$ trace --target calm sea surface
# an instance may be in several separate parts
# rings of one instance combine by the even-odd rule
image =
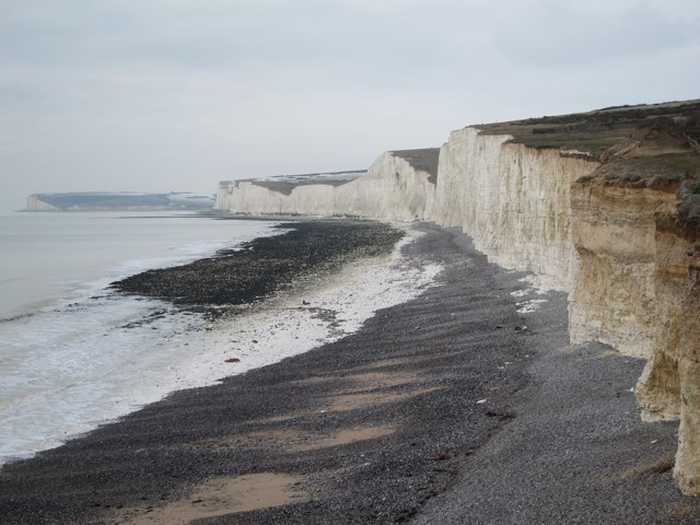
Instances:
[[[20,213],[0,216],[0,462],[60,444],[65,438],[90,429],[107,418],[124,414],[141,404],[160,398],[177,379],[166,374],[191,353],[192,333],[205,324],[199,316],[179,313],[167,303],[143,298],[119,296],[105,289],[110,282],[146,269],[176,265],[212,254],[218,249],[235,246],[259,236],[276,234],[271,221],[224,221],[181,215],[147,213]]]
[[[210,254],[220,248],[233,245],[266,233],[271,223],[252,221],[224,221],[198,218],[188,214],[175,216],[171,213],[18,213],[0,217],[0,320],[30,312],[58,300],[82,295],[85,290],[91,290],[117,278],[150,268],[168,266]]]

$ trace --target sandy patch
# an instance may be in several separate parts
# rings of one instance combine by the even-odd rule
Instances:
[[[416,374],[403,372],[394,373],[390,372],[372,371],[375,369],[368,369],[365,373],[357,373],[346,375],[315,376],[305,379],[292,382],[294,384],[321,384],[329,382],[342,380],[351,381],[363,385],[392,386],[415,382],[417,378]]]
[[[289,384],[296,385],[310,385],[327,383],[327,382],[336,380],[339,378],[336,376],[313,376],[308,378],[299,380],[290,381]]]
[[[318,376],[310,378],[311,381],[346,379],[354,386],[332,395],[320,397],[322,404],[319,408],[255,420],[255,423],[275,423],[286,422],[299,417],[317,417],[321,414],[366,408],[405,400],[444,388],[420,388],[417,374],[409,372],[388,373],[384,372],[368,372],[343,376]],[[239,448],[266,448],[272,450],[279,449],[289,452],[302,452],[349,444],[360,441],[379,438],[393,433],[395,429],[390,426],[364,427],[339,430],[329,435],[311,432],[298,428],[287,428],[238,433],[219,439],[212,439],[194,443],[194,447],[214,449]],[[413,389],[400,392],[382,391],[386,388],[405,385],[416,385]]]
[[[183,525],[199,519],[215,517],[233,513],[250,511],[284,505],[305,500],[305,495],[297,487],[303,478],[281,473],[260,473],[233,477],[215,478],[195,487],[188,497],[173,501],[159,507],[137,507],[121,510],[112,523],[127,523],[133,525],[147,525],[156,524]]]
[[[299,439],[300,431],[293,429],[281,429],[277,430],[249,432],[238,433],[220,438],[210,439],[193,443],[194,448],[222,449],[233,448],[250,448],[254,449],[267,448],[278,448],[285,447],[286,443]]]
[[[447,358],[462,354],[462,351],[451,352],[439,352],[426,354],[422,354],[411,356],[411,355],[393,358],[389,358],[346,369],[346,373],[355,374],[359,372],[367,372],[380,371],[385,368],[396,366],[409,365]]]
[[[395,432],[395,427],[388,425],[382,426],[359,426],[341,430],[328,434],[324,434],[306,431],[299,429],[284,429],[244,433],[218,440],[210,440],[196,444],[195,446],[214,449],[240,447],[253,448],[281,449],[287,452],[302,452],[352,444],[358,442],[381,438]]]
[[[405,392],[351,393],[330,398],[326,409],[331,412],[341,412],[381,405],[406,400],[424,394],[444,389],[444,387],[435,387],[431,388],[423,388]]]
[[[358,442],[371,440],[380,438],[394,433],[395,429],[390,426],[381,426],[377,427],[359,427],[338,431],[330,436],[312,440],[306,443],[292,446],[294,450],[307,451],[346,445]]]
[[[308,412],[294,412],[275,416],[273,416],[251,420],[246,424],[258,424],[277,423],[284,422],[306,416]]]
[[[403,372],[397,373],[375,372],[368,372],[368,373],[345,376],[345,378],[353,382],[355,387],[349,390],[344,390],[341,394],[350,393],[354,393],[363,390],[411,384],[415,384],[418,378],[416,374]]]

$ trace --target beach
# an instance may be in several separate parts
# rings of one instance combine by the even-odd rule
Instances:
[[[328,341],[283,360],[231,376],[214,385],[183,390],[34,458],[5,465],[0,472],[0,512],[4,523],[408,523],[696,523],[700,507],[692,498],[683,498],[670,482],[676,423],[641,424],[632,391],[643,362],[623,356],[602,345],[568,346],[566,294],[531,289],[526,274],[502,270],[473,248],[469,239],[456,231],[423,224],[410,227],[417,234],[400,246],[404,271],[439,267],[413,296],[409,294]],[[307,278],[300,295],[293,295],[303,307],[314,308],[313,279]],[[333,282],[353,261],[324,268],[324,278]],[[332,307],[318,312],[328,320]],[[185,299],[184,309],[198,305]]]

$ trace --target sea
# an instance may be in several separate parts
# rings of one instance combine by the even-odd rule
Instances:
[[[74,213],[17,213],[0,216],[0,464],[11,462],[57,446],[182,389],[209,386],[226,377],[280,361],[357,331],[377,310],[410,300],[435,283],[441,266],[407,260],[401,248],[422,235],[411,228],[390,255],[348,263],[342,270],[306,284],[303,291],[280,294],[239,314],[215,320],[156,299],[118,293],[108,288],[111,282],[148,269],[173,266],[215,254],[217,250],[234,248],[251,239],[283,233],[274,221],[220,220],[187,214],[147,213],[78,212]],[[333,319],[318,315],[319,310],[334,311]]]
[[[180,313],[166,302],[112,293],[108,288],[111,282],[145,270],[176,265],[214,254],[220,248],[234,248],[257,237],[278,234],[274,222],[218,220],[185,213],[82,212],[78,213],[13,213],[0,216],[0,463],[60,444],[66,438],[91,429],[103,421],[126,413],[175,389],[177,381],[168,372],[179,368],[189,355],[191,342],[181,335],[205,326],[204,318]]]

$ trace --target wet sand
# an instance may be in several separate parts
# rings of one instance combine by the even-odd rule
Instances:
[[[425,225],[426,235],[403,249],[417,262],[437,262],[445,265],[438,284],[408,303],[381,310],[356,333],[279,363],[229,378],[215,386],[178,392],[133,414],[35,458],[5,466],[0,473],[0,515],[5,523],[173,523],[193,521],[207,523],[434,523],[696,523],[699,503],[679,495],[669,478],[668,457],[675,449],[675,424],[641,424],[630,389],[641,369],[641,363],[592,344],[573,352],[567,345],[565,295],[551,292],[533,313],[517,313],[525,299],[511,294],[525,288],[521,274],[503,271],[485,260],[461,234]]]

